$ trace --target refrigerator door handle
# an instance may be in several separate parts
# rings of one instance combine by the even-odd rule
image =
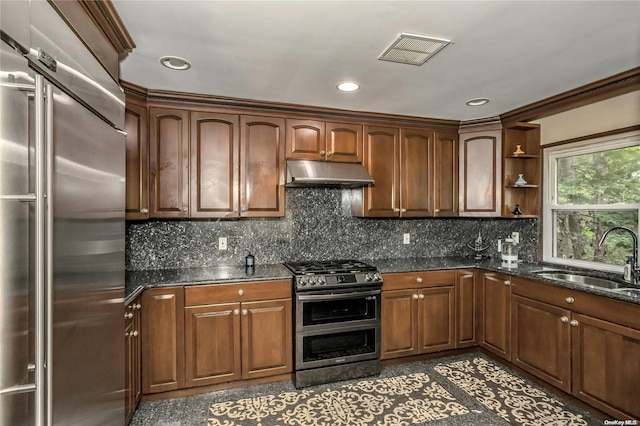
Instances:
[[[52,389],[53,383],[53,301],[54,297],[53,290],[53,230],[54,226],[53,213],[53,177],[54,157],[55,157],[53,140],[54,136],[53,123],[53,109],[54,105],[53,88],[48,82],[45,86],[45,120],[46,124],[45,139],[45,177],[46,181],[44,198],[46,223],[45,246],[46,253],[45,264],[46,308],[46,356],[45,360],[46,384],[45,390],[46,396],[46,407],[53,407],[53,393]],[[47,409],[47,425],[53,425],[53,409]]]
[[[35,383],[30,383],[32,384],[18,385],[13,386],[3,389],[0,390],[0,395],[10,395],[24,393],[32,392],[37,389]]]

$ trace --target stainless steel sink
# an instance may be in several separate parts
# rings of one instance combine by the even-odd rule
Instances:
[[[640,298],[640,289],[636,288],[620,288],[613,291],[615,291],[615,292],[636,298]]]
[[[629,286],[628,284],[616,282],[616,281],[572,273],[548,272],[537,273],[540,277],[574,283],[592,287],[606,289],[621,289]]]

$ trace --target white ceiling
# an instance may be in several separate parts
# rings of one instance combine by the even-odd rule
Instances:
[[[592,82],[640,66],[640,1],[350,1],[162,1],[112,0],[137,47],[121,64],[121,79],[149,89],[166,90],[353,110],[460,120],[491,117]],[[402,31],[450,39],[454,42],[420,67],[381,61],[376,59]],[[188,71],[172,71],[160,65],[159,58],[165,55],[176,55],[190,60],[193,65]],[[339,93],[334,86],[343,80],[356,80],[363,86],[355,93]],[[475,97],[488,97],[492,102],[480,107],[467,107],[464,102]]]

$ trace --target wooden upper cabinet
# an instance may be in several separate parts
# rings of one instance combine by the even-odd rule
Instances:
[[[459,173],[460,177],[459,184],[459,216],[474,216],[497,217],[501,216],[501,183],[502,147],[500,130],[490,130],[478,132],[460,134],[459,149],[460,166]]]
[[[149,159],[147,129],[147,109],[143,106],[141,106],[128,102],[126,106],[125,113],[126,151],[126,220],[132,220],[147,219],[149,216],[149,190],[148,186],[149,176]]]
[[[287,158],[306,160],[344,162],[362,162],[362,125],[343,123],[328,122],[300,119],[286,119],[286,154]]]
[[[348,162],[361,163],[363,159],[363,125],[344,123],[326,122],[326,153],[328,161],[341,162]]]
[[[239,116],[201,112],[191,112],[191,136],[190,149],[191,153],[190,206],[190,217],[237,217],[239,213]]]
[[[180,218],[189,217],[189,112],[185,110],[152,107],[149,112],[150,126],[150,217],[165,218]]]
[[[398,193],[400,193],[400,217],[419,217],[432,216],[433,212],[431,195],[433,184],[433,176],[431,172],[433,152],[433,131],[426,129],[403,129],[400,132],[399,168],[400,174]]]
[[[434,199],[433,204],[433,215],[439,217],[447,217],[458,216],[458,135],[455,133],[446,133],[436,132],[434,140],[434,164],[433,169],[434,173],[433,184]]]
[[[240,205],[241,211],[240,216],[247,217],[283,217],[285,213],[285,139],[284,134],[285,120],[281,118],[253,116],[241,116],[240,157]]]
[[[364,126],[364,166],[375,180],[375,184],[361,189],[357,189],[353,191],[352,214],[357,216],[374,217],[398,217],[400,212],[400,195],[398,190],[400,175],[398,160],[400,148],[399,128]]]

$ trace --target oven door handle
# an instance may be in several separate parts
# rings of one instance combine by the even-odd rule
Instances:
[[[298,294],[297,296],[298,300],[302,301],[325,300],[329,300],[342,299],[366,296],[374,296],[382,294],[380,289],[367,291],[343,293],[325,294],[315,294],[311,295],[305,294]]]

